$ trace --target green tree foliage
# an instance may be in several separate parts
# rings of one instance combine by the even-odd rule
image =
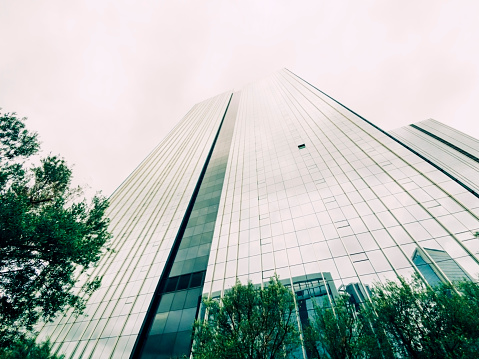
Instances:
[[[207,320],[195,322],[194,334],[193,357],[200,359],[240,359],[292,358],[295,350],[300,349],[300,340],[295,312],[294,293],[279,282],[278,278],[272,278],[264,288],[257,288],[251,283],[244,285],[238,282],[233,288],[227,291],[221,300],[211,299],[203,302],[207,315]]]
[[[51,347],[49,341],[39,344],[35,343],[35,340],[31,338],[23,338],[21,339],[17,339],[10,344],[7,348],[0,348],[0,359],[62,359],[65,357],[62,355],[58,356],[51,353]]]
[[[384,338],[376,337],[369,321],[356,311],[356,306],[351,302],[348,294],[341,294],[337,298],[333,298],[334,302],[332,306],[327,299],[322,303],[313,302],[314,308],[314,312],[313,317],[310,321],[310,325],[304,328],[305,344],[311,358],[351,359],[356,358],[381,358],[383,353],[391,354],[385,345],[381,351],[380,341],[384,342]]]
[[[306,342],[313,357],[337,359],[370,358],[476,358],[479,351],[479,287],[476,282],[467,281],[454,283],[454,286],[445,284],[434,288],[429,287],[417,276],[410,281],[400,278],[398,282],[390,281],[376,286],[373,290],[370,301],[364,303],[357,312],[346,295],[336,299],[333,306],[315,306],[315,314],[311,321],[310,327],[306,329]]]
[[[375,288],[371,304],[367,309],[369,318],[376,327],[387,335],[397,355],[412,358],[476,358],[479,350],[479,288],[476,283],[469,281],[458,282],[453,285],[444,284],[434,288],[427,287],[418,276],[409,282],[400,277],[400,282],[388,282]]]
[[[28,131],[25,127],[24,119],[17,118],[15,114],[0,113],[0,345],[12,344],[21,339],[40,319],[50,321],[55,314],[69,306],[73,306],[79,313],[84,307],[84,301],[80,298],[86,293],[90,293],[98,287],[101,278],[88,278],[81,288],[74,288],[77,276],[82,271],[94,265],[100,257],[103,245],[111,237],[107,230],[108,220],[103,216],[108,204],[105,198],[96,195],[90,203],[81,197],[81,190],[71,187],[71,171],[63,159],[53,156],[37,159],[40,146],[36,134]]]

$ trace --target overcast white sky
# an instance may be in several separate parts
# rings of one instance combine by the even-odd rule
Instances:
[[[382,128],[388,130],[431,117],[479,138],[479,121],[476,108],[479,97],[479,1],[258,1],[137,1],[43,1],[1,0],[0,5],[0,106],[5,111],[28,117],[28,127],[39,132],[45,152],[59,153],[73,166],[77,182],[109,195],[195,103],[233,88],[237,89],[278,69],[286,67]]]

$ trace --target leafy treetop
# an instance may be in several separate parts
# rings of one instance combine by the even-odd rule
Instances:
[[[295,351],[300,350],[300,339],[295,311],[294,296],[290,289],[286,288],[276,277],[271,279],[264,288],[255,287],[251,282],[243,286],[239,281],[219,300],[215,299],[204,300],[204,305],[207,315],[207,320],[195,322],[193,353],[193,358],[224,359],[244,358],[255,359],[292,358]]]
[[[109,202],[98,194],[89,202],[81,197],[81,190],[71,185],[72,172],[62,158],[55,156],[50,156],[34,161],[40,147],[36,133],[29,132],[25,127],[25,119],[18,118],[15,113],[0,113],[0,345],[6,345],[30,332],[39,320],[52,320],[55,314],[69,306],[73,306],[78,313],[84,309],[84,295],[90,293],[99,286],[100,278],[91,278],[85,281],[80,288],[74,288],[79,270],[85,270],[95,265],[101,255],[103,246],[111,236],[107,230],[108,222],[104,215]]]

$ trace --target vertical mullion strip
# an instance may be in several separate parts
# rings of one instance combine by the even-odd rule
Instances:
[[[204,177],[224,121],[227,112],[230,105],[233,94],[231,94],[220,124],[205,162],[192,195],[176,236],[171,250],[169,254],[162,273],[147,311],[138,336],[132,351],[130,358],[135,359],[140,358],[145,343],[159,303],[163,289],[167,280],[180,245],[187,224]]]

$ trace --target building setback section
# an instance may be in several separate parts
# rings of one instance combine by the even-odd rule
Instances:
[[[185,350],[192,343],[187,334],[198,309],[198,296],[219,296],[237,281],[261,284],[275,274],[298,295],[298,323],[306,323],[314,298],[330,299],[341,292],[349,293],[357,304],[366,299],[373,284],[417,273],[427,282],[432,274],[442,282],[467,277],[477,278],[479,245],[473,234],[479,230],[479,202],[476,196],[452,178],[453,163],[443,168],[412,148],[414,141],[408,142],[393,133],[386,133],[287,70],[282,70],[242,88],[237,98],[230,143],[223,147],[217,161],[206,162],[232,93],[220,95],[196,105],[168,136],[113,194],[109,214],[114,235],[112,246],[116,250],[104,256],[94,274],[104,275],[102,286],[88,301],[86,314],[77,318],[68,312],[42,329],[41,338],[51,337],[56,349],[70,358],[130,358],[135,343],[145,357],[166,358]],[[204,167],[205,199],[201,187],[194,202],[194,194]],[[195,267],[196,260],[206,257],[207,269]],[[140,333],[158,335],[157,340],[142,340]],[[193,200],[195,205],[203,201],[206,207],[188,209]],[[210,176],[207,171],[218,166],[217,173]],[[179,235],[187,221],[181,241],[175,241]],[[160,299],[158,308],[153,305],[155,297]],[[211,240],[202,239],[205,232]],[[203,209],[212,206],[215,212]]]
[[[473,138],[438,121],[431,119],[420,122],[391,131],[389,133],[409,146],[443,170],[447,172],[453,179],[475,194],[479,196],[479,140]]]

